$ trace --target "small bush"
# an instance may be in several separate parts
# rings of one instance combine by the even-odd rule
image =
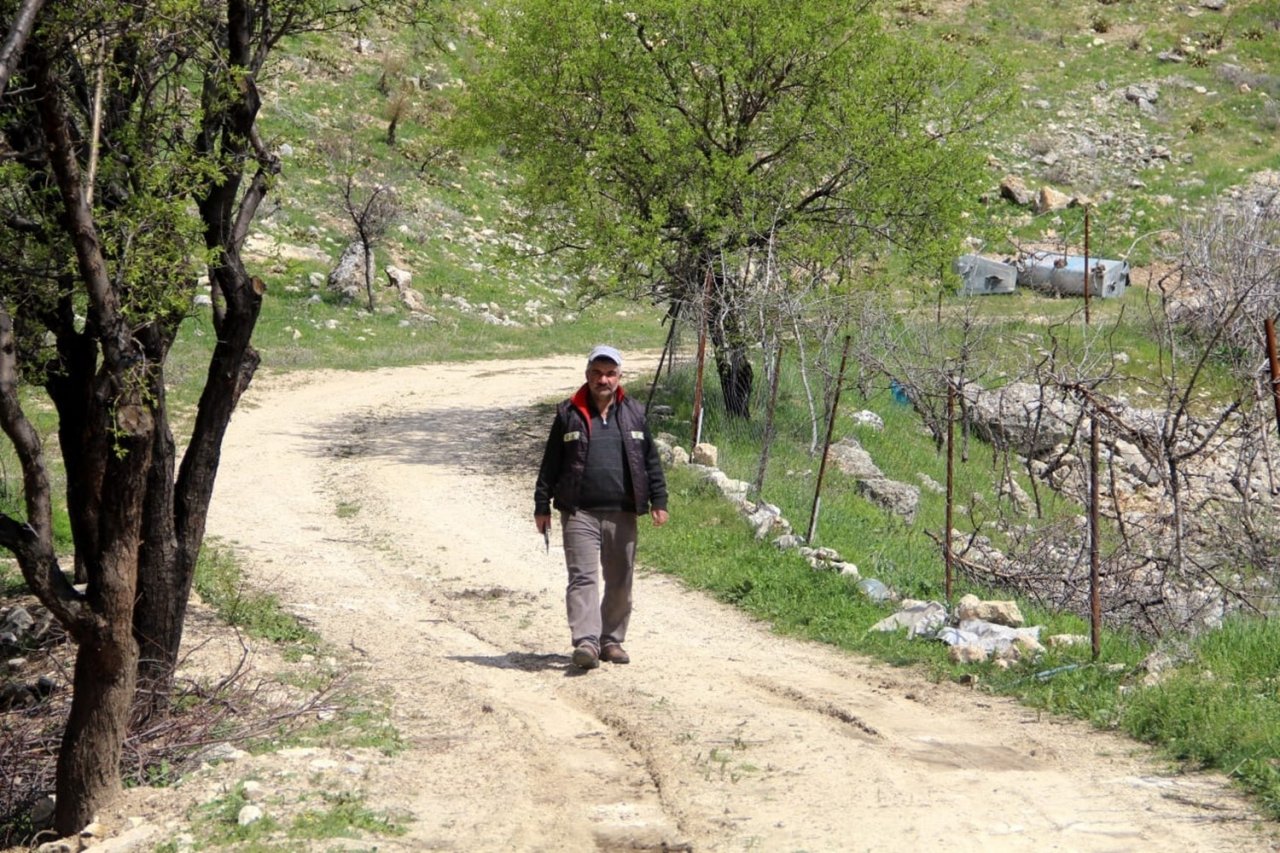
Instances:
[[[1095,33],[1102,34],[1109,32],[1112,27],[1112,23],[1110,19],[1101,13],[1094,13],[1090,18],[1090,27]]]

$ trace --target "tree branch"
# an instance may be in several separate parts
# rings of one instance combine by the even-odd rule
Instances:
[[[46,0],[23,0],[8,36],[0,49],[0,97],[3,96],[17,59],[21,54],[34,27],[36,17]]]
[[[70,583],[60,569],[53,549],[51,490],[39,436],[21,408],[18,389],[17,350],[12,318],[4,307],[0,304],[0,426],[11,441],[23,472],[23,488],[29,522],[23,523],[0,513],[0,544],[16,556],[26,581],[39,598],[64,625],[74,632],[84,611],[83,598]]]

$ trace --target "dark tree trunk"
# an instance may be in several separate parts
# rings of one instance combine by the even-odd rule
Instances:
[[[75,552],[74,575],[76,583],[86,583],[88,578],[87,558],[98,551],[99,520],[98,516],[100,495],[106,460],[105,425],[93,403],[93,381],[97,366],[97,349],[95,341],[88,335],[75,333],[71,327],[72,317],[68,316],[59,320],[68,331],[58,337],[58,360],[49,366],[46,387],[58,413],[58,434],[66,476],[67,507]],[[71,306],[68,298],[64,313],[71,314]]]
[[[107,615],[99,631],[79,643],[75,665],[72,704],[57,762],[55,831],[61,836],[74,836],[94,819],[94,815],[121,791],[120,760],[134,695],[134,682],[137,648],[126,621],[120,622]]]
[[[138,667],[140,699],[153,711],[164,710],[171,691],[196,564],[203,539],[219,461],[222,440],[237,402],[253,376],[261,358],[249,344],[264,290],[261,280],[249,277],[240,271],[244,283],[233,286],[198,408],[192,436],[175,479],[173,439],[166,425],[157,428],[153,449],[154,467],[148,489],[145,533],[140,562],[139,599],[134,614],[134,628],[141,647]],[[213,273],[234,281],[237,274],[226,268]]]
[[[74,676],[73,700],[58,759],[55,829],[62,836],[77,834],[120,790],[120,758],[133,702],[138,651],[131,629],[137,583],[138,555],[146,487],[151,467],[150,443],[154,420],[149,409],[138,400],[117,400],[115,424],[116,452],[111,455],[103,481],[100,550],[91,564],[87,601],[90,613],[80,620],[75,632],[79,645]]]
[[[744,418],[750,418],[750,402],[753,389],[754,371],[743,347],[717,349],[716,362],[726,410],[729,415]]]
[[[167,423],[158,424],[151,448],[152,461],[143,513],[142,540],[139,553],[138,599],[133,616],[134,632],[139,647],[138,668],[138,701],[144,713],[167,708],[182,632],[186,598],[189,593],[190,581],[180,576],[176,560],[177,552],[173,505],[175,454],[174,441]]]

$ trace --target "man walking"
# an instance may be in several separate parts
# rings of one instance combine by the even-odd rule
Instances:
[[[638,516],[651,512],[655,527],[666,523],[668,516],[665,478],[654,442],[647,428],[643,406],[626,395],[622,386],[622,355],[610,345],[596,346],[587,357],[586,382],[572,397],[559,404],[548,437],[535,488],[535,523],[540,534],[550,529],[552,504],[559,510],[568,575],[566,605],[573,648],[572,663],[583,669],[594,669],[602,659],[619,665],[631,660],[623,647],[632,606],[632,585]],[[603,598],[598,588],[601,570],[604,578]]]

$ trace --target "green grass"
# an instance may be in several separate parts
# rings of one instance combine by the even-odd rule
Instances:
[[[1192,645],[1191,660],[1154,686],[1134,692],[1123,704],[1119,716],[1122,727],[1136,737],[1157,745],[1171,756],[1195,766],[1223,771],[1242,782],[1246,788],[1254,792],[1272,815],[1280,817],[1280,621],[1258,619],[1234,619],[1220,630],[1198,637]]]
[[[335,838],[361,838],[367,835],[390,837],[404,835],[407,829],[390,816],[368,808],[362,796],[348,793],[322,794],[324,808],[308,810],[294,818],[289,827],[289,838],[311,840]]]
[[[250,803],[243,782],[226,794],[201,806],[197,811],[195,823],[204,846],[215,847],[235,844],[238,849],[254,849],[254,845],[261,842],[281,828],[279,822],[266,813],[261,819],[244,826],[239,825],[238,818],[240,811]],[[256,849],[271,849],[258,846]]]
[[[320,636],[304,625],[294,616],[284,611],[275,595],[250,588],[244,580],[243,572],[232,553],[214,542],[206,541],[197,562],[194,587],[203,600],[212,607],[226,624],[240,628],[251,636],[279,643],[314,648],[320,644]]]
[[[243,851],[269,851],[296,850],[301,842],[335,839],[357,839],[397,837],[406,833],[406,828],[394,818],[369,808],[360,793],[321,794],[321,807],[305,809],[284,822],[272,816],[271,812],[282,808],[280,803],[264,803],[264,817],[245,826],[238,825],[240,810],[250,802],[242,782],[227,794],[197,808],[193,827],[200,835],[194,849],[230,847]]]
[[[339,712],[329,719],[315,723],[291,736],[290,742],[303,745],[314,745],[332,748],[363,748],[374,749],[389,757],[402,753],[408,747],[399,731],[390,721],[389,707],[366,696],[347,695],[339,698]],[[272,748],[278,747],[280,743],[273,743]]]

